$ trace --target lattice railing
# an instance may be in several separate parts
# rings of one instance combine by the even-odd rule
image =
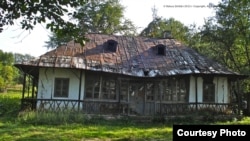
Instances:
[[[130,105],[128,103],[113,101],[97,101],[77,100],[55,99],[22,99],[22,105],[23,109],[28,108],[34,109],[40,111],[77,111],[89,114],[110,114],[115,115],[117,114],[128,115],[132,114]],[[195,112],[200,112],[216,114],[235,114],[235,108],[232,104],[218,103],[162,103],[146,102],[143,111],[141,115],[186,115],[191,114]]]

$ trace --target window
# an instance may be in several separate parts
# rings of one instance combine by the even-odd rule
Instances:
[[[188,86],[187,79],[183,78],[169,78],[168,80],[164,82],[164,88],[162,101],[169,102],[187,102],[188,92]]]
[[[159,94],[158,93],[157,89],[158,91],[158,89],[154,83],[152,82],[151,84],[150,82],[146,84],[146,92],[145,90],[146,94],[146,100],[149,101],[154,101],[155,99],[155,95]]]
[[[211,81],[214,79],[206,79],[208,78],[204,79],[203,84],[203,102],[215,102],[215,84]]]
[[[104,76],[100,76],[92,74],[88,74],[87,76],[86,74],[86,89],[85,98],[88,99],[103,99],[112,100],[116,100],[116,81],[110,77]]]
[[[54,97],[68,97],[69,91],[69,78],[55,78],[54,87]]]
[[[120,87],[120,92],[121,90],[120,96],[120,100],[123,101],[127,101],[128,100],[129,86],[129,82],[124,80],[125,81],[121,81],[121,86],[123,87]]]

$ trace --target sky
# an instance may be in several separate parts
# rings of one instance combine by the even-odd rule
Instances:
[[[209,3],[217,4],[220,0],[120,0],[122,5],[125,7],[124,16],[129,19],[138,27],[138,31],[140,31],[146,27],[152,20],[152,9],[154,6],[157,10],[157,16],[168,19],[172,17],[177,20],[188,26],[188,25],[195,24],[200,26],[204,23],[204,19],[214,15],[214,10],[210,7],[208,7]],[[40,24],[36,26],[33,30],[29,31],[22,30],[17,22],[15,26],[11,26],[5,27],[2,33],[0,33],[0,50],[7,52],[26,54],[37,57],[49,51],[45,46],[45,41],[48,41],[50,33],[45,27],[45,26]]]

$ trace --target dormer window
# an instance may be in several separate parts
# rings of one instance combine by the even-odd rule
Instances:
[[[160,55],[166,55],[166,46],[162,44],[160,44],[156,46],[157,48],[157,52],[158,50],[157,54]]]
[[[117,48],[118,42],[114,40],[108,40],[106,45],[106,49],[107,51],[116,52]]]

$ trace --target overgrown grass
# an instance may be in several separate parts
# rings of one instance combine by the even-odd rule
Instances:
[[[179,118],[171,119],[167,121],[160,118],[155,118],[153,122],[145,123],[141,123],[134,121],[132,121],[129,117],[125,117],[113,120],[108,120],[104,118],[99,116],[95,116],[91,118],[81,113],[67,112],[62,113],[58,112],[44,112],[42,113],[34,111],[30,111],[20,112],[20,104],[21,92],[10,92],[6,94],[0,94],[1,113],[0,116],[0,141],[25,141],[29,140],[40,141],[49,141],[47,140],[56,141],[83,141],[88,140],[95,141],[99,140],[110,141],[172,141],[172,124],[200,124],[203,122],[198,122],[193,119],[193,117]],[[245,117],[242,119],[234,119],[229,121],[219,122],[206,122],[203,124],[250,124],[250,117]]]

